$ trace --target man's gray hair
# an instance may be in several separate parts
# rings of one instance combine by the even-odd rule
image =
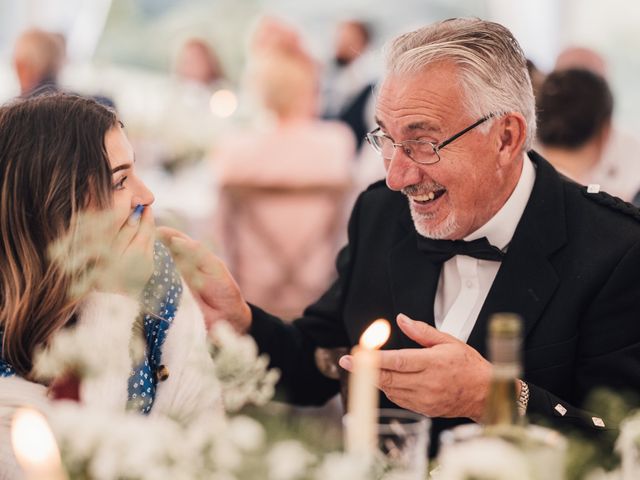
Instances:
[[[409,73],[417,72],[431,64],[442,61],[451,62],[459,68],[465,95],[464,102],[470,113],[479,118],[490,113],[519,112],[524,116],[527,124],[527,136],[524,146],[525,151],[529,150],[536,133],[535,101],[523,51],[509,30],[500,24],[473,18],[462,18],[442,21],[402,35],[391,41],[386,48],[386,68],[388,74]]]

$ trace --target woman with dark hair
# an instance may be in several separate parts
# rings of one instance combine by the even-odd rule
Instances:
[[[131,408],[146,414],[188,415],[219,405],[219,388],[190,366],[210,363],[203,315],[188,288],[184,288],[168,250],[156,240],[151,204],[155,198],[134,171],[134,152],[115,113],[94,101],[70,95],[59,94],[21,100],[0,108],[0,292],[0,473],[0,478],[12,468],[13,459],[7,436],[13,408],[27,404],[45,406],[51,385],[41,383],[34,371],[34,352],[48,345],[55,333],[69,325],[92,325],[96,346],[109,342],[108,374],[81,384],[80,398],[107,408]],[[142,358],[132,358],[132,339],[146,346]],[[100,221],[87,222],[92,216]]]

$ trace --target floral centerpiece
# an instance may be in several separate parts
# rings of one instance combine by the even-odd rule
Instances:
[[[281,480],[343,478],[363,479],[370,478],[360,461],[336,451],[326,454],[297,439],[287,438],[280,431],[278,441],[271,441],[264,425],[241,411],[249,406],[263,406],[272,399],[279,374],[276,370],[268,368],[268,357],[259,354],[255,342],[248,336],[238,335],[228,324],[220,323],[212,328],[210,353],[214,363],[213,371],[203,365],[199,374],[208,376],[219,384],[224,410],[205,411],[185,421],[178,413],[174,416],[145,416],[133,411],[116,411],[76,401],[56,401],[46,415],[59,446],[64,466],[70,478],[83,480],[148,479],[266,479]],[[62,372],[75,372],[81,382],[108,373],[104,368],[111,363],[105,360],[106,350],[81,347],[90,344],[85,337],[94,335],[89,327],[80,326],[63,331],[55,336],[48,349],[38,353],[35,369],[41,378],[52,378]]]

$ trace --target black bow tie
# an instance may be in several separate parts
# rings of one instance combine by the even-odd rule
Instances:
[[[503,251],[496,247],[490,244],[486,237],[471,241],[455,240],[436,240],[417,235],[417,243],[418,249],[426,255],[434,264],[441,264],[457,255],[464,255],[483,260],[496,261],[501,261],[505,255]]]

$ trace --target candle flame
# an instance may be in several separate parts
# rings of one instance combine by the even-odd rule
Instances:
[[[364,348],[369,349],[379,349],[389,338],[391,329],[390,324],[386,319],[377,319],[366,329],[360,338],[359,344]]]
[[[22,408],[17,410],[13,418],[11,435],[13,447],[17,459],[23,468],[28,469],[43,469],[49,467],[60,468],[60,456],[56,442],[52,432],[45,418],[42,414],[35,410],[27,408]]]

